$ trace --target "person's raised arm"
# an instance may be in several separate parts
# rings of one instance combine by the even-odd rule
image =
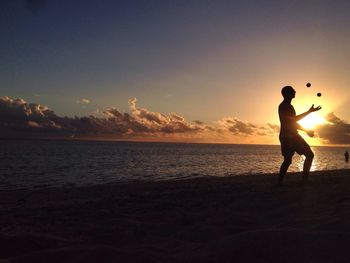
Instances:
[[[317,111],[321,109],[321,106],[314,107],[314,104],[313,104],[308,111],[304,112],[305,113],[300,114],[295,117],[295,121],[298,121],[302,119],[308,115],[309,114],[313,112]]]

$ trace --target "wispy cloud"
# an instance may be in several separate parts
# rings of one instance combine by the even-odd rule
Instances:
[[[84,98],[77,100],[76,103],[79,104],[90,104],[91,101],[90,100],[86,98]]]

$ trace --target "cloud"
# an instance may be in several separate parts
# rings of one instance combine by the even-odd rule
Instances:
[[[201,125],[195,124],[197,123],[192,123],[185,121],[185,118],[175,113],[166,114],[150,111],[144,108],[138,108],[136,105],[137,100],[138,99],[134,98],[129,100],[129,104],[130,110],[132,114],[133,121],[145,129],[149,132],[177,133],[181,133],[196,132],[201,130]]]
[[[88,99],[84,98],[80,100],[77,100],[76,103],[78,104],[90,104],[91,101]]]
[[[36,103],[30,103],[20,98],[0,97],[0,137],[29,137],[33,136],[60,137],[93,137],[130,138],[185,138],[189,140],[205,141],[209,137],[210,141],[239,142],[261,142],[261,138],[270,143],[278,143],[279,125],[268,123],[264,125],[259,125],[233,117],[226,117],[211,123],[207,123],[199,120],[188,121],[182,116],[174,112],[167,114],[153,111],[137,106],[137,98],[129,99],[129,112],[124,112],[115,107],[96,111],[94,115],[83,117],[61,117],[46,106]],[[316,131],[320,140],[327,144],[350,144],[350,124],[333,113],[329,113],[326,117],[328,123],[317,127]],[[90,103],[90,99],[82,98],[81,103]]]
[[[331,144],[350,144],[350,124],[344,120],[341,119],[333,113],[328,113],[325,117],[328,122],[328,123],[320,126],[316,129],[318,136],[323,140]]]
[[[49,108],[35,103],[28,103],[22,99],[12,99],[8,97],[0,97],[0,122],[5,123],[16,125],[23,125],[23,123],[33,122],[40,123],[44,126],[48,126],[53,125],[52,119],[56,119],[57,117],[53,111],[49,110]]]
[[[216,130],[219,133],[226,133],[228,132],[233,135],[240,136],[275,136],[279,131],[279,127],[278,125],[268,124],[264,126],[259,126],[246,121],[239,120],[238,118],[234,117],[226,117],[216,122],[216,126],[212,127],[211,126],[212,130]]]
[[[226,117],[217,122],[219,126],[218,131],[222,132],[224,131],[228,131],[235,135],[253,135],[255,128],[256,130],[256,126],[247,122],[242,121],[237,118],[231,117]]]
[[[91,115],[87,117],[60,117],[47,107],[42,105],[29,103],[22,99],[13,99],[3,96],[0,100],[0,126],[7,127],[16,130],[33,129],[49,131],[49,126],[53,129],[58,129],[65,133],[69,132],[79,136],[84,135],[128,135],[157,134],[192,133],[202,130],[202,125],[194,123],[187,122],[185,118],[175,113],[165,114],[150,111],[144,108],[138,108],[136,105],[136,98],[129,100],[129,105],[131,114],[123,112],[115,108],[110,108],[103,111],[103,117],[98,117]]]
[[[206,123],[199,120],[192,121],[188,121],[182,116],[174,112],[166,114],[153,111],[137,106],[137,98],[129,99],[129,112],[124,112],[114,107],[103,110],[98,110],[98,117],[93,115],[85,117],[60,117],[47,107],[42,105],[29,103],[22,99],[14,99],[3,96],[0,100],[0,122],[1,130],[11,134],[11,131],[25,131],[45,133],[49,136],[51,132],[57,136],[82,137],[86,136],[93,137],[105,137],[111,136],[115,138],[122,138],[139,136],[152,136],[155,138],[159,138],[172,136],[202,139],[207,138],[214,140],[219,137],[223,140],[232,137],[244,137],[267,136],[271,137],[275,136],[278,131],[278,125],[269,124],[262,126],[258,126],[249,122],[243,121],[235,117],[227,117],[212,123]]]

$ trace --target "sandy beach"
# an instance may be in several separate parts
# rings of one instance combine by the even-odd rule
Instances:
[[[0,191],[0,203],[1,211],[0,262],[350,262],[350,170],[345,170],[312,172],[308,185],[302,186],[300,173],[288,174],[284,186],[276,187],[276,175],[258,175],[217,178],[208,178],[161,182],[120,184],[75,188],[57,188],[34,190]]]

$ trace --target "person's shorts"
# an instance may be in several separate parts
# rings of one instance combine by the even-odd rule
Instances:
[[[292,156],[296,152],[300,155],[306,154],[306,153],[311,151],[310,147],[304,139],[298,134],[297,135],[290,137],[281,137],[280,135],[281,151],[283,156]]]

